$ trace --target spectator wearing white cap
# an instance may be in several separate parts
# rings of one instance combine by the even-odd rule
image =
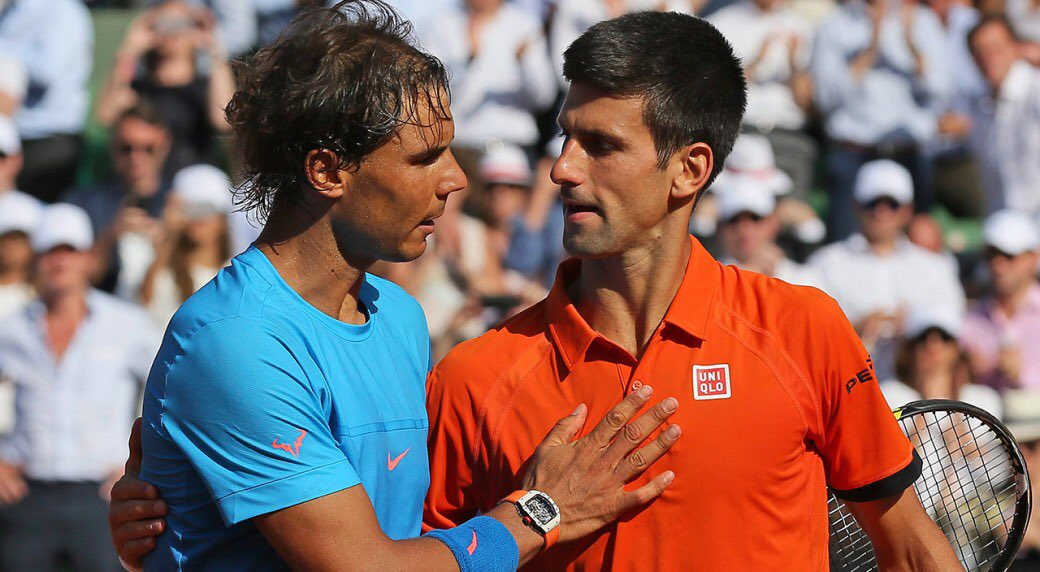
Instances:
[[[93,25],[89,12],[81,0],[19,0],[4,3],[0,14],[0,53],[12,56],[20,62],[28,77],[27,95],[15,116],[23,141],[25,165],[19,180],[20,189],[46,202],[53,202],[74,183],[82,146],[82,133],[87,120],[89,100],[88,83],[93,62]]]
[[[156,257],[142,284],[139,299],[147,308],[157,323],[165,327],[181,304],[216,275],[229,261],[232,256],[229,219],[233,206],[231,184],[224,172],[210,165],[194,165],[180,170],[174,177],[170,196],[163,216],[164,232],[162,239],[156,243]]]
[[[892,375],[895,348],[892,342],[902,334],[905,313],[919,306],[935,304],[963,314],[965,303],[964,293],[955,269],[943,255],[928,251],[910,242],[905,233],[913,215],[913,183],[907,170],[889,159],[866,163],[857,175],[854,194],[862,231],[840,242],[826,246],[811,257],[808,263],[820,276],[822,288],[837,300],[873,355],[878,377],[884,379]]]
[[[161,217],[171,182],[164,174],[163,166],[170,150],[170,134],[157,109],[146,102],[141,102],[123,113],[112,129],[110,143],[113,176],[88,186],[73,190],[62,200],[81,207],[89,214],[97,240],[95,251],[98,256],[96,283],[102,289],[128,299],[135,299],[144,276],[154,257],[153,242],[161,236]]]
[[[962,315],[949,307],[939,306],[919,306],[910,311],[906,319],[904,338],[897,353],[896,378],[881,382],[880,387],[891,408],[899,407],[911,401],[922,399],[955,399],[977,406],[999,418],[1004,414],[1001,396],[992,388],[972,382],[972,376],[967,356],[958,344],[961,335]]]
[[[814,165],[818,151],[814,139],[804,132],[808,113],[812,106],[812,79],[808,69],[813,31],[811,23],[782,0],[740,0],[709,15],[707,19],[727,37],[743,64],[748,82],[748,105],[743,121],[745,128],[765,135],[776,154],[778,166],[793,178],[795,195],[804,198],[812,181]]]
[[[1022,450],[1031,483],[1040,482],[1040,391],[1032,389],[1007,390],[1003,395],[1005,412],[1004,423]],[[1040,510],[1034,504],[1023,541],[1012,569],[1026,571],[1040,569]]]
[[[62,558],[70,558],[73,570],[117,570],[119,566],[106,532],[108,490],[122,471],[126,435],[138,410],[139,396],[159,343],[159,333],[143,310],[90,288],[92,231],[86,212],[72,205],[58,204],[46,208],[32,236],[38,296],[21,310],[0,319],[0,369],[15,385],[16,416],[13,432],[0,438],[0,570],[15,572],[54,568]]]
[[[983,235],[985,243],[984,256],[991,280],[991,293],[970,310],[966,319],[962,343],[971,355],[973,368],[981,381],[1000,390],[1011,388],[1028,388],[1040,390],[1040,312],[1040,287],[1036,279],[1040,245],[1040,234],[1033,220],[1018,211],[1003,210],[989,216],[984,225]]]
[[[781,227],[776,216],[776,200],[774,194],[762,184],[748,179],[732,181],[716,193],[719,221],[719,232],[726,255],[722,262],[726,264],[731,264],[794,284],[817,286],[818,282],[813,270],[788,258],[776,241]]]
[[[38,222],[43,208],[41,204],[33,198],[23,194],[8,193],[0,195],[0,317],[18,309],[32,298],[34,291],[31,285],[31,268],[33,255],[30,240],[31,235]]]
[[[505,0],[465,0],[460,7],[449,9],[429,22],[423,44],[451,70],[452,111],[456,127],[456,145],[472,149],[482,149],[487,142],[497,139],[516,145],[531,148],[538,142],[539,133],[534,114],[550,107],[555,100],[558,90],[541,23],[526,12]]]
[[[967,36],[972,53],[991,91],[991,96],[979,99],[973,114],[975,127],[970,141],[980,162],[981,183],[984,189],[988,213],[1007,207],[1040,216],[1040,144],[1040,71],[1024,58],[1023,45],[1016,36],[1010,21],[1003,15],[985,16]]]

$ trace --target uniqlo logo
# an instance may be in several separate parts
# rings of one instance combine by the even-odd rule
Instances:
[[[695,400],[727,399],[732,396],[729,368],[729,364],[717,364],[713,365],[693,365],[693,392]]]

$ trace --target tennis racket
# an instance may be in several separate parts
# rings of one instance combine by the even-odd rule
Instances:
[[[1023,457],[1013,437],[995,417],[979,408],[954,400],[922,400],[912,402],[894,411],[896,418],[923,461],[922,475],[913,485],[923,506],[949,540],[962,564],[970,571],[1005,571],[1010,566],[1023,539],[1029,518],[1031,505],[1030,483]],[[829,497],[830,551],[831,571],[876,571],[877,563],[870,541],[843,502],[831,492]]]

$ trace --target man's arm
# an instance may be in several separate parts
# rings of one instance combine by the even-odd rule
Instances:
[[[963,570],[948,540],[924,510],[913,488],[908,488],[900,493],[874,501],[846,503],[858,523],[871,540],[880,569],[886,571],[912,570],[917,572]]]

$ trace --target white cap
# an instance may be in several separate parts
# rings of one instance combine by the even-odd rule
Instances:
[[[1040,232],[1032,219],[1026,214],[1016,211],[1006,209],[994,213],[986,218],[983,228],[983,236],[985,244],[1011,255],[1016,255],[1035,250],[1040,246]]]
[[[765,136],[753,134],[743,134],[738,137],[730,154],[725,161],[724,178],[735,177],[752,179],[766,186],[769,191],[778,195],[784,195],[791,191],[793,183],[790,177],[776,166],[772,145]]]
[[[90,219],[85,211],[77,206],[65,203],[57,203],[44,208],[41,219],[33,233],[31,241],[33,250],[38,254],[47,252],[56,247],[66,245],[80,251],[86,251],[92,247],[94,238]]]
[[[39,223],[44,206],[37,200],[26,194],[16,191],[9,191],[0,195],[0,235],[18,231],[31,236]]]
[[[743,212],[749,212],[762,217],[770,216],[776,208],[776,197],[763,183],[744,178],[737,180],[730,180],[724,188],[716,191],[719,216],[719,221],[726,221]]]
[[[0,92],[5,93],[20,101],[24,101],[28,88],[28,77],[24,66],[21,61],[8,55],[0,55]]]
[[[957,309],[941,305],[914,306],[909,312],[906,318],[904,335],[908,339],[914,339],[931,329],[939,329],[953,337],[958,338],[961,330],[962,316]]]
[[[17,155],[22,152],[21,142],[19,133],[15,123],[11,118],[0,115],[0,153],[7,156]]]
[[[486,183],[498,183],[525,186],[530,186],[532,182],[532,171],[527,156],[519,147],[503,142],[496,141],[489,144],[486,152],[479,162],[479,176]]]
[[[882,159],[869,162],[863,165],[858,172],[855,180],[854,197],[859,204],[865,204],[882,197],[889,197],[895,200],[901,205],[906,205],[913,202],[914,190],[911,174],[902,165],[890,160]]]
[[[1015,389],[1004,392],[1004,422],[1016,440],[1020,442],[1027,442],[1040,440],[1040,392],[1032,389]]]
[[[176,173],[172,181],[172,195],[177,197],[181,202],[184,214],[187,218],[192,219],[222,214],[227,216],[233,209],[232,184],[225,172],[215,166],[204,164],[199,164],[183,168]]]

